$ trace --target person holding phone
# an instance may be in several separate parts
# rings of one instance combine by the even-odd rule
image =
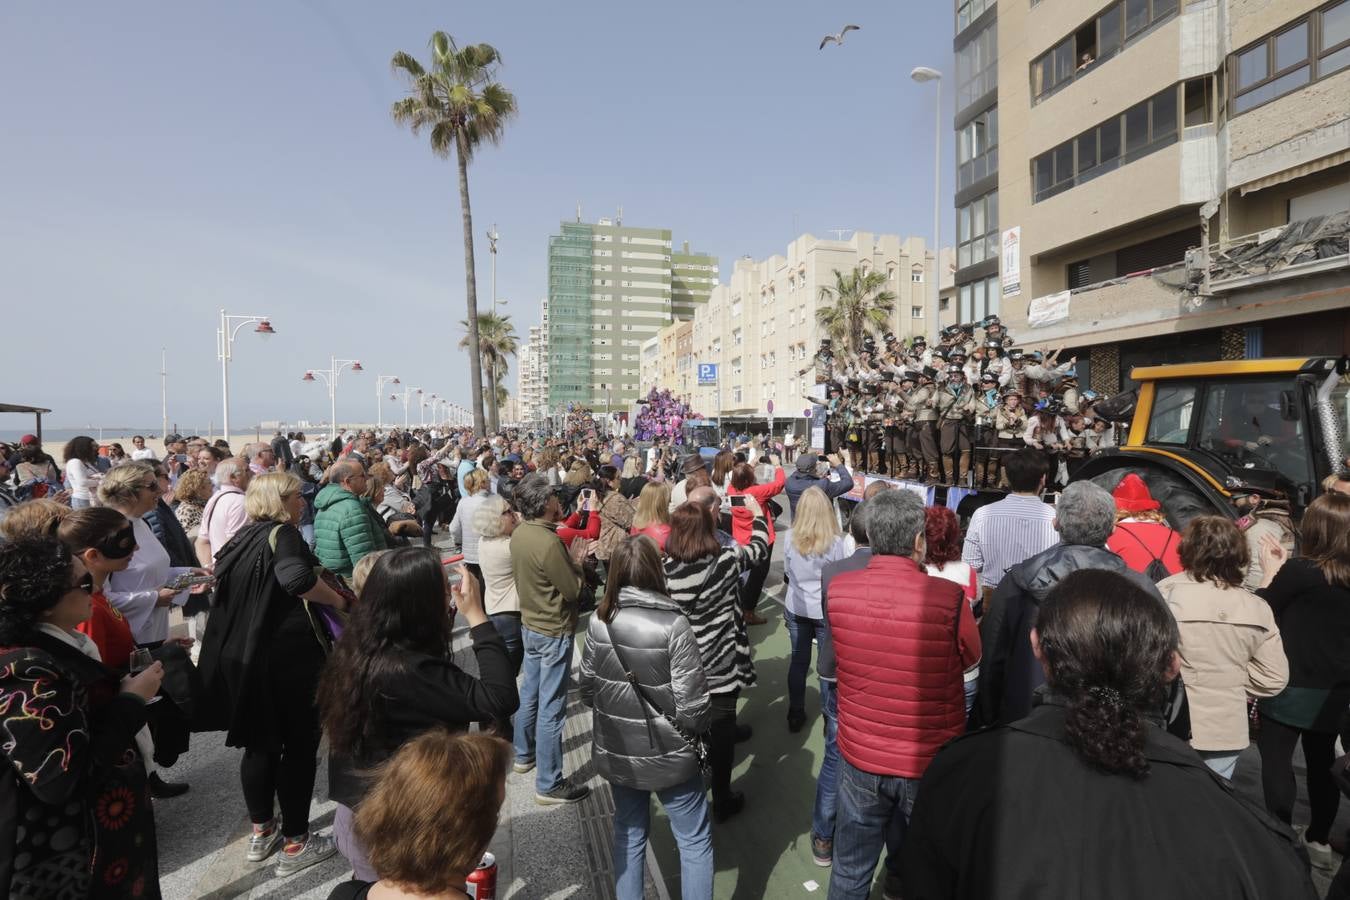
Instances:
[[[11,897],[122,897],[159,895],[156,835],[146,769],[134,738],[146,723],[146,702],[157,695],[164,672],[158,661],[136,676],[123,677],[102,662],[96,644],[75,628],[90,617],[95,577],[60,541],[50,538],[27,538],[0,545],[0,731],[9,773],[0,785],[0,895]],[[34,715],[33,702],[40,695],[42,715]]]
[[[323,670],[317,694],[320,715],[329,739],[329,796],[338,803],[333,830],[341,853],[352,864],[356,880],[375,881],[377,876],[352,828],[353,810],[370,790],[369,773],[417,736],[438,726],[463,733],[471,722],[506,718],[515,712],[519,701],[513,667],[505,644],[485,612],[478,583],[463,563],[455,567],[456,582],[452,587],[436,552],[418,546],[389,550],[377,560],[366,581],[347,628]],[[464,615],[480,674],[477,678],[457,667],[449,651],[454,615]]]
[[[737,464],[732,470],[726,493],[732,499],[731,532],[738,545],[747,546],[752,540],[754,517],[743,510],[737,510],[736,496],[752,496],[760,507],[767,507],[773,497],[783,492],[787,480],[778,455],[770,455],[769,461],[776,471],[773,480],[765,484],[758,484],[753,467],[746,463]],[[761,559],[751,571],[743,587],[740,600],[746,625],[765,625],[768,620],[758,614],[756,608],[768,576],[772,550],[776,536],[772,515],[765,517],[770,553]]]

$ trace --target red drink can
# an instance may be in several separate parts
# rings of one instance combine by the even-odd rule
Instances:
[[[494,854],[485,851],[483,858],[474,871],[469,874],[466,880],[465,891],[473,900],[495,900],[497,893],[498,866]]]

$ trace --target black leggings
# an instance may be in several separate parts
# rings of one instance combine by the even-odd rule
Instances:
[[[313,699],[319,670],[324,662],[316,642],[310,640],[311,647],[302,642],[286,652],[279,648],[274,648],[264,689],[273,692],[274,712],[267,749],[246,749],[240,764],[240,779],[251,822],[260,826],[272,820],[274,796],[281,813],[282,834],[288,838],[299,838],[308,832],[310,804],[315,782],[321,727]]]
[[[731,776],[734,763],[734,749],[736,734],[736,714],[739,688],[728,692],[710,694],[711,706],[711,716],[709,732],[709,761],[711,772],[711,790],[714,804],[724,802],[729,797]]]
[[[1262,778],[1265,804],[1269,812],[1287,824],[1292,824],[1292,816],[1297,790],[1293,768],[1293,752],[1301,736],[1306,768],[1306,783],[1310,809],[1310,822],[1306,832],[1306,840],[1325,844],[1337,812],[1340,794],[1330,774],[1334,758],[1335,732],[1306,731],[1263,716],[1257,740],[1262,762]]]
[[[769,556],[765,557],[760,563],[750,570],[747,580],[743,586],[740,599],[742,610],[748,612],[755,609],[762,593],[770,569],[772,548],[771,543]]]

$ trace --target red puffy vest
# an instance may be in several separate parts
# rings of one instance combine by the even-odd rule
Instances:
[[[978,633],[960,585],[929,576],[908,557],[874,555],[865,569],[839,575],[830,582],[826,611],[837,661],[838,711],[838,746],[843,757],[853,766],[873,774],[919,778],[944,742],[965,732],[963,670],[979,658]],[[962,630],[962,615],[970,620]]]

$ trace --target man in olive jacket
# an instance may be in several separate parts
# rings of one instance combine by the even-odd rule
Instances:
[[[543,805],[575,803],[587,795],[588,788],[574,784],[563,775],[562,733],[573,651],[578,601],[584,584],[580,564],[592,542],[578,539],[566,549],[556,531],[563,512],[557,496],[545,477],[534,473],[521,480],[514,490],[514,505],[524,519],[510,537],[510,555],[521,611],[524,679],[515,724],[515,771],[522,774],[536,768],[536,801]]]
[[[369,478],[360,462],[348,460],[335,463],[328,472],[329,483],[319,491],[315,499],[315,554],[326,569],[339,575],[350,576],[356,563],[370,552],[386,549],[387,545],[383,531],[376,523],[374,510],[369,500],[363,496]]]

